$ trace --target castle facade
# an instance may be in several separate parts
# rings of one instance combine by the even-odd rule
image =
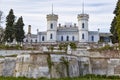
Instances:
[[[89,15],[87,14],[79,14],[77,15],[78,23],[77,21],[78,25],[69,23],[68,25],[68,23],[64,25],[58,24],[58,15],[51,13],[53,14],[49,14],[46,16],[47,22],[47,31],[43,32],[41,32],[37,31],[37,34],[31,34],[31,27],[29,24],[28,33],[25,38],[24,41],[25,42],[42,42],[40,43],[49,42],[53,42],[51,43],[58,42],[78,42],[82,43],[87,42],[98,42],[100,39],[99,30],[97,31],[89,31],[88,29]]]

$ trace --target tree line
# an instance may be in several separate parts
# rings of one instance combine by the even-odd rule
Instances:
[[[2,42],[9,42],[10,43],[13,42],[14,38],[17,42],[23,42],[24,37],[25,38],[25,33],[23,28],[24,28],[24,22],[23,22],[23,17],[22,16],[18,18],[18,20],[15,22],[16,19],[16,16],[14,15],[13,9],[10,9],[9,14],[7,15],[7,17],[6,17],[6,26],[4,31],[4,36],[3,36],[3,39]],[[1,17],[1,16],[0,16]],[[1,18],[0,19],[1,19]],[[0,20],[1,21],[1,20]]]

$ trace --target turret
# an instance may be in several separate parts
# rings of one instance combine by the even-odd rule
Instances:
[[[58,15],[52,13],[52,14],[47,15],[46,19],[47,17],[47,41],[50,42],[56,42],[57,38],[57,25],[58,19]]]
[[[87,30],[88,32],[88,23],[89,15],[87,14],[78,14],[77,19],[78,17],[78,22],[79,28],[78,26],[79,30]]]
[[[77,19],[78,17],[78,23],[79,37],[79,42],[88,42],[88,23],[89,15],[87,14],[78,14]]]
[[[48,14],[50,15],[47,15],[46,19],[47,17],[47,30],[56,30],[57,28],[58,15],[52,14]]]

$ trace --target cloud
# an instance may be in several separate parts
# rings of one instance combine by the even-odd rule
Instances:
[[[25,25],[25,31],[27,31],[27,27],[30,23],[32,26],[32,32],[35,33],[37,28],[41,30],[39,31],[45,31],[47,27],[46,19],[46,15],[50,13],[51,13],[51,8],[52,2],[54,5],[54,13],[58,14],[59,16],[59,21],[58,23],[64,24],[66,22],[70,22],[77,23],[77,14],[80,14],[82,11],[82,5],[83,1],[81,0],[0,0],[0,9],[4,12],[4,16],[5,14],[6,16],[11,8],[14,10],[14,13],[17,17],[22,16],[23,16],[24,21]],[[90,15],[89,24],[89,29],[92,30],[97,30],[99,27],[102,30],[109,32],[111,22],[114,16],[113,13],[117,0],[84,0],[85,6],[85,13],[89,14]]]

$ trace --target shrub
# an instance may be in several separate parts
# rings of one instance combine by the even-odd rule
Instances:
[[[108,45],[105,46],[100,48],[93,48],[88,50],[91,51],[100,51],[98,52],[109,50],[114,50],[114,47],[112,47]]]
[[[12,46],[6,45],[0,45],[0,49],[7,50],[16,50],[14,49],[20,50],[24,48],[19,45],[10,45]]]
[[[77,47],[75,43],[71,42],[70,45],[71,49],[75,50]]]

